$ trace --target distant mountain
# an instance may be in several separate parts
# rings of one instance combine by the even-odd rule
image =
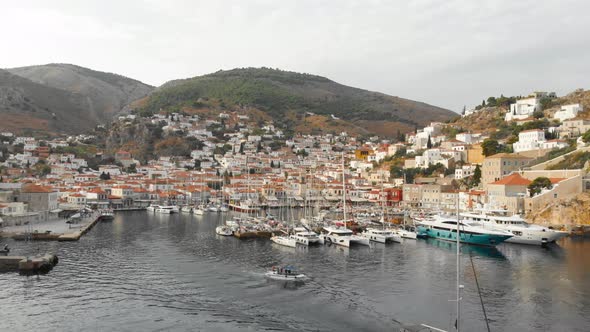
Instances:
[[[46,65],[25,67],[0,70],[0,129],[19,131],[81,133],[109,120],[128,104],[132,101],[143,97],[152,91],[153,87],[138,81],[115,74],[101,72],[69,64],[50,64]]]
[[[214,105],[221,108],[242,107],[254,107],[264,112],[277,122],[304,129],[310,127],[305,122],[306,116],[324,116],[320,130],[326,129],[326,123],[342,121],[346,122],[362,131],[389,136],[395,135],[395,130],[409,131],[426,125],[432,121],[444,121],[452,118],[458,114],[448,110],[420,102],[346,86],[319,76],[265,68],[247,68],[223,71],[187,79],[170,81],[157,89],[145,100],[138,104],[137,109],[145,113],[197,109]]]

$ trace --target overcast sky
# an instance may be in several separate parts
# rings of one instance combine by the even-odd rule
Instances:
[[[535,90],[555,91],[561,95],[578,88],[590,88],[590,1],[450,0],[389,1],[369,0],[302,0],[292,1],[282,0],[186,1],[156,0],[40,1],[7,1],[2,3],[0,66],[6,68],[55,62],[71,63],[98,70],[118,73],[157,86],[171,79],[184,78],[237,67],[269,67],[318,74],[348,85],[421,101],[458,111],[465,105],[472,106],[488,96],[525,94]]]

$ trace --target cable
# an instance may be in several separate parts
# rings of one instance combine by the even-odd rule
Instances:
[[[470,251],[470,259],[473,272],[479,297],[486,325],[487,329],[488,332],[491,332],[488,320],[487,315],[484,304],[482,295],[480,289],[477,276],[472,257],[472,253]]]

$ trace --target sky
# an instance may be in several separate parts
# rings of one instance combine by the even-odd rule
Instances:
[[[525,95],[533,91],[556,91],[560,96],[579,88],[590,89],[590,0],[543,1],[539,0],[418,0],[414,1],[344,0],[208,0],[105,0],[99,1],[32,0],[2,2],[0,69],[50,63],[70,63],[98,70],[121,74],[157,86],[169,80],[190,77],[238,67],[269,67],[321,75],[343,84],[424,102],[460,112],[464,106],[473,107],[489,96]]]

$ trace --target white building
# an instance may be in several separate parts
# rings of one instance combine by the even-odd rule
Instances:
[[[455,170],[455,179],[462,179],[471,176],[474,172],[476,168],[476,165],[464,165],[461,167],[457,167]]]
[[[544,131],[537,129],[530,130],[526,130],[519,133],[519,141],[513,144],[513,149],[515,153],[521,152],[542,149],[543,145],[546,141]]]
[[[558,121],[562,122],[566,120],[575,118],[579,112],[583,110],[581,105],[579,104],[569,104],[571,105],[566,105],[562,106],[560,110],[555,113],[554,118],[560,120]]]
[[[510,109],[505,115],[505,121],[520,120],[528,118],[532,116],[534,112],[541,109],[541,100],[544,98],[555,98],[556,96],[554,92],[549,93],[543,92],[535,92],[528,97],[524,99],[517,100],[516,103],[510,105]]]

